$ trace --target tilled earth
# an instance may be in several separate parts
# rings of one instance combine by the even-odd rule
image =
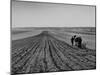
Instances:
[[[74,47],[70,45],[65,42],[60,40],[53,36],[50,32],[46,31],[43,31],[43,32],[35,36],[30,37],[18,40],[16,40],[12,41],[11,60],[11,72],[13,75],[18,74],[24,74],[35,73],[48,72],[65,71],[84,70],[93,69],[97,68],[96,67],[96,52],[95,50],[87,49],[80,49],[76,47]]]

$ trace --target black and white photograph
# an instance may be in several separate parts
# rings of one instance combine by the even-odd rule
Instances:
[[[18,75],[25,74],[45,73],[56,72],[74,71],[89,70],[95,70],[96,68],[96,6],[94,5],[84,5],[61,3],[44,2],[30,1],[25,1],[11,0],[11,55],[11,63],[10,61],[11,67],[11,75],[13,75],[20,74]]]

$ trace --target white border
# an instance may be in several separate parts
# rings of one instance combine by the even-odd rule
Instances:
[[[10,0],[0,0],[0,75],[9,75],[10,69]],[[99,22],[100,18],[100,0],[29,0],[32,1],[38,1],[51,2],[60,3],[64,3],[79,4],[92,5],[96,5],[97,7],[97,17],[96,19],[97,23],[96,27],[97,25],[97,34],[96,32],[97,36],[97,69],[95,70],[90,70],[78,71],[62,72],[45,73],[41,73],[40,75],[67,75],[65,74],[70,75],[76,75],[74,74],[79,75],[99,75],[100,73],[100,52],[99,43],[100,39],[98,38],[100,38],[99,33],[100,35],[100,20]],[[34,75],[38,75],[38,74],[34,74]]]

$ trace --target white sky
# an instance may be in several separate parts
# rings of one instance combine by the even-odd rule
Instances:
[[[12,4],[12,27],[94,27],[95,25],[95,6],[82,6],[76,5],[60,4],[45,3],[33,2],[27,2],[13,1]]]

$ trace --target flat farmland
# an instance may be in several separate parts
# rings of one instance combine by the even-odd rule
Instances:
[[[96,41],[95,43],[96,38],[95,40],[96,36],[95,27],[72,27],[74,28],[60,27],[61,28],[57,27],[48,27],[50,28],[46,27],[39,27],[41,28],[37,27],[32,27],[34,28],[30,27],[25,27],[27,28],[12,28],[12,40],[16,40],[28,37],[36,35],[42,32],[43,31],[49,31],[54,34],[52,35],[66,42],[71,45],[71,44],[70,40],[73,35],[81,36],[84,43],[85,41],[87,48],[94,49],[95,51],[95,47]]]
[[[11,58],[11,70],[12,74],[25,74],[34,73],[49,72],[66,71],[83,70],[95,69],[96,67],[96,57],[95,40],[95,28],[92,27],[88,28],[64,28],[66,27],[58,28],[50,27],[34,28],[30,27],[32,28],[20,28],[12,29],[12,41]],[[84,49],[81,49],[74,46],[71,46],[70,39],[73,35],[81,36],[84,42],[86,42],[87,45],[85,46],[88,48]],[[14,32],[16,33],[13,33]]]

